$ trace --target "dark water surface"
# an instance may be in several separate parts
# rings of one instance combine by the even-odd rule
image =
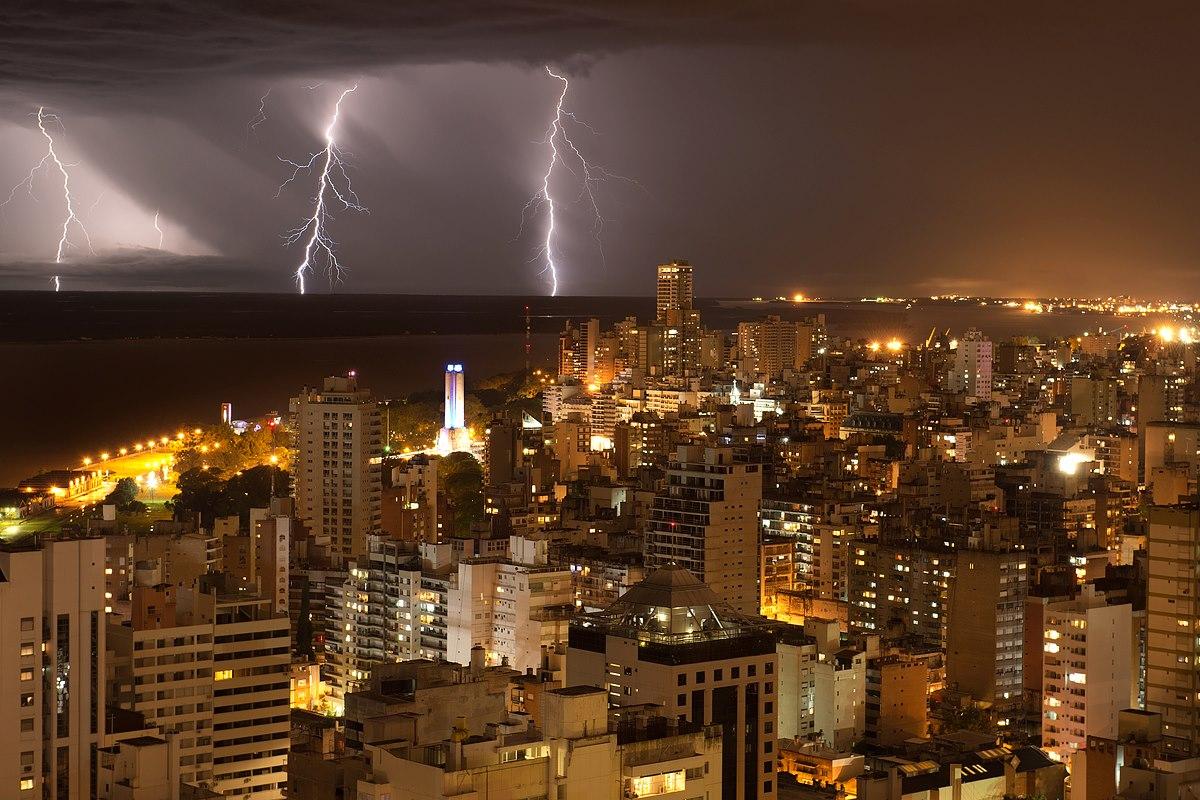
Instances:
[[[79,464],[80,457],[218,419],[220,402],[233,402],[235,417],[246,418],[287,409],[288,399],[304,385],[316,385],[323,376],[357,369],[361,383],[382,399],[440,387],[442,366],[449,361],[463,362],[469,379],[520,369],[524,362],[524,305],[530,305],[534,365],[549,366],[555,360],[556,334],[566,318],[596,315],[608,322],[633,313],[644,319],[654,311],[651,298],[567,298],[331,297],[298,303],[292,296],[212,295],[63,295],[44,293],[0,293],[0,354],[8,382],[0,396],[0,413],[7,424],[0,438],[0,486],[9,486],[41,469]],[[1088,314],[1031,314],[1003,307],[921,302],[910,309],[894,304],[825,302],[801,304],[703,300],[696,301],[706,325],[724,328],[771,313],[793,318],[823,312],[834,335],[919,341],[935,326],[958,333],[974,325],[996,339],[1020,335],[1047,338],[1127,325],[1138,331],[1155,321]]]

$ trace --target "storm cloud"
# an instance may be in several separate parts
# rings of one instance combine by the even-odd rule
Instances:
[[[542,293],[534,235],[517,238],[521,210],[544,170],[544,132],[555,90],[539,67],[558,63],[573,79],[569,106],[597,129],[580,139],[597,162],[639,181],[640,189],[617,182],[601,187],[607,258],[601,258],[569,175],[563,178],[562,245],[567,293],[629,294],[650,291],[649,269],[665,257],[691,258],[703,294],[742,295],[805,291],[828,295],[971,292],[1190,294],[1200,292],[1200,150],[1200,73],[1193,54],[1200,13],[1195,3],[793,2],[391,2],[19,2],[0,7],[1,185],[15,184],[38,157],[39,139],[28,115],[42,104],[63,117],[62,146],[71,163],[99,257],[74,253],[60,273],[105,288],[210,288],[289,291],[296,252],[282,247],[282,235],[307,213],[312,187],[301,182],[274,196],[286,172],[277,157],[299,158],[316,148],[334,87],[361,82],[340,129],[358,192],[370,215],[337,215],[332,227],[347,266],[347,291]],[[26,287],[47,269],[61,221],[52,187],[42,184],[35,201],[21,196],[0,217],[0,288]],[[162,213],[167,255],[154,250],[153,214]],[[247,125],[268,89],[267,120],[251,132]]]

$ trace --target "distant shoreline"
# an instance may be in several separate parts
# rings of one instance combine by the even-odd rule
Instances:
[[[330,339],[417,335],[524,334],[527,321],[531,333],[558,333],[567,319],[599,318],[605,326],[632,314],[645,323],[655,315],[653,297],[543,297],[460,295],[315,295],[193,292],[74,292],[23,291],[0,293],[0,343],[22,344],[125,340]],[[1000,305],[1002,297],[981,308],[977,302],[921,299],[887,302],[841,299],[794,302],[782,299],[726,298],[698,298],[695,303],[705,327],[730,330],[739,322],[771,314],[793,319],[826,313],[831,330],[853,336],[873,334],[879,328],[914,334],[925,324],[919,319],[933,313],[953,325],[968,318],[1025,320],[1031,330],[1063,327],[1047,324],[1053,319],[1095,317],[1107,323],[1111,316],[1098,312],[1066,310],[1034,315]],[[1137,325],[1138,316],[1121,319],[1128,326]]]

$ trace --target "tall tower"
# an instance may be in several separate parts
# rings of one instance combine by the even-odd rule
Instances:
[[[379,407],[369,391],[358,387],[354,372],[346,376],[326,377],[320,390],[305,388],[290,404],[297,434],[297,456],[295,474],[296,515],[314,532],[329,537],[333,553],[343,558],[366,553],[367,534],[379,530],[382,516],[380,461],[382,454],[382,427]]]
[[[464,383],[463,365],[459,363],[451,363],[446,366],[444,381],[444,424],[438,435],[437,450],[444,455],[459,451],[470,451],[470,436],[465,424]]]
[[[672,310],[681,311],[691,310],[693,306],[694,294],[693,269],[689,262],[681,260],[673,260],[657,267],[656,294],[656,320],[661,323],[667,322],[668,312]]]
[[[1200,675],[1196,668],[1200,653],[1200,508],[1192,503],[1170,506],[1154,506],[1150,508],[1147,541],[1148,565],[1146,620],[1147,637],[1145,677],[1146,687],[1146,710],[1162,713],[1163,733],[1192,755],[1200,753]]]

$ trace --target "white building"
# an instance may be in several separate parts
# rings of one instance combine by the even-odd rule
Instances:
[[[382,455],[382,434],[380,410],[368,390],[359,389],[355,373],[345,377],[327,377],[320,390],[306,388],[289,403],[295,422],[298,450],[294,467],[296,515],[314,533],[329,540],[332,554],[343,559],[366,552],[366,534],[379,530],[382,516],[380,463]]]
[[[971,328],[958,340],[953,364],[949,372],[947,390],[953,392],[963,392],[984,402],[991,401],[992,389],[993,343],[978,330]]]
[[[542,646],[551,646],[567,640],[567,623],[575,610],[572,576],[569,568],[553,568],[540,564],[517,564],[510,551],[510,558],[483,557],[463,560],[459,563],[448,592],[447,639],[447,658],[458,663],[469,663],[471,648],[477,645],[484,648],[487,665],[505,664],[520,671],[541,666]]]
[[[176,590],[167,586],[135,588],[132,623],[110,628],[114,662],[114,698],[120,706],[140,713],[163,733],[174,732],[181,780],[248,800],[280,800],[285,794],[290,728],[290,632],[288,616],[274,613],[272,599],[210,586],[207,580],[195,589]]]
[[[85,800],[96,795],[91,768],[92,750],[102,742],[105,701],[104,542],[101,538],[48,540],[43,546],[27,540],[0,546],[0,696],[7,698],[9,711],[0,715],[0,798],[26,799]]]
[[[786,634],[778,645],[779,667],[779,738],[817,740],[836,750],[845,750],[864,737],[866,726],[866,695],[867,655],[866,651],[840,647],[840,629],[837,621],[808,618],[804,625],[804,636],[797,638]]]
[[[333,605],[328,624],[326,644],[330,691],[336,709],[346,692],[359,690],[375,665],[417,659],[446,660],[447,582],[443,566],[449,566],[449,545],[423,545],[420,555],[405,548],[402,543],[381,535],[370,535],[368,539],[368,553],[354,561]],[[439,555],[444,558],[445,564],[436,560]]]
[[[1075,751],[1085,749],[1088,736],[1116,738],[1119,712],[1136,705],[1136,681],[1133,674],[1132,651],[1132,608],[1128,603],[1110,604],[1105,596],[1088,583],[1076,599],[1047,603],[1044,623],[1042,745],[1053,758],[1066,764]]]
[[[435,800],[452,797],[470,797],[479,800],[522,800],[526,798],[596,798],[602,800],[649,797],[717,799],[722,796],[722,742],[719,726],[690,725],[655,717],[642,726],[610,727],[606,692],[598,687],[576,686],[546,690],[542,699],[541,728],[534,727],[533,720],[520,714],[497,722],[489,721],[487,734],[470,736],[467,717],[460,717],[445,740],[419,745],[367,746],[371,773],[356,783],[359,800]]]

